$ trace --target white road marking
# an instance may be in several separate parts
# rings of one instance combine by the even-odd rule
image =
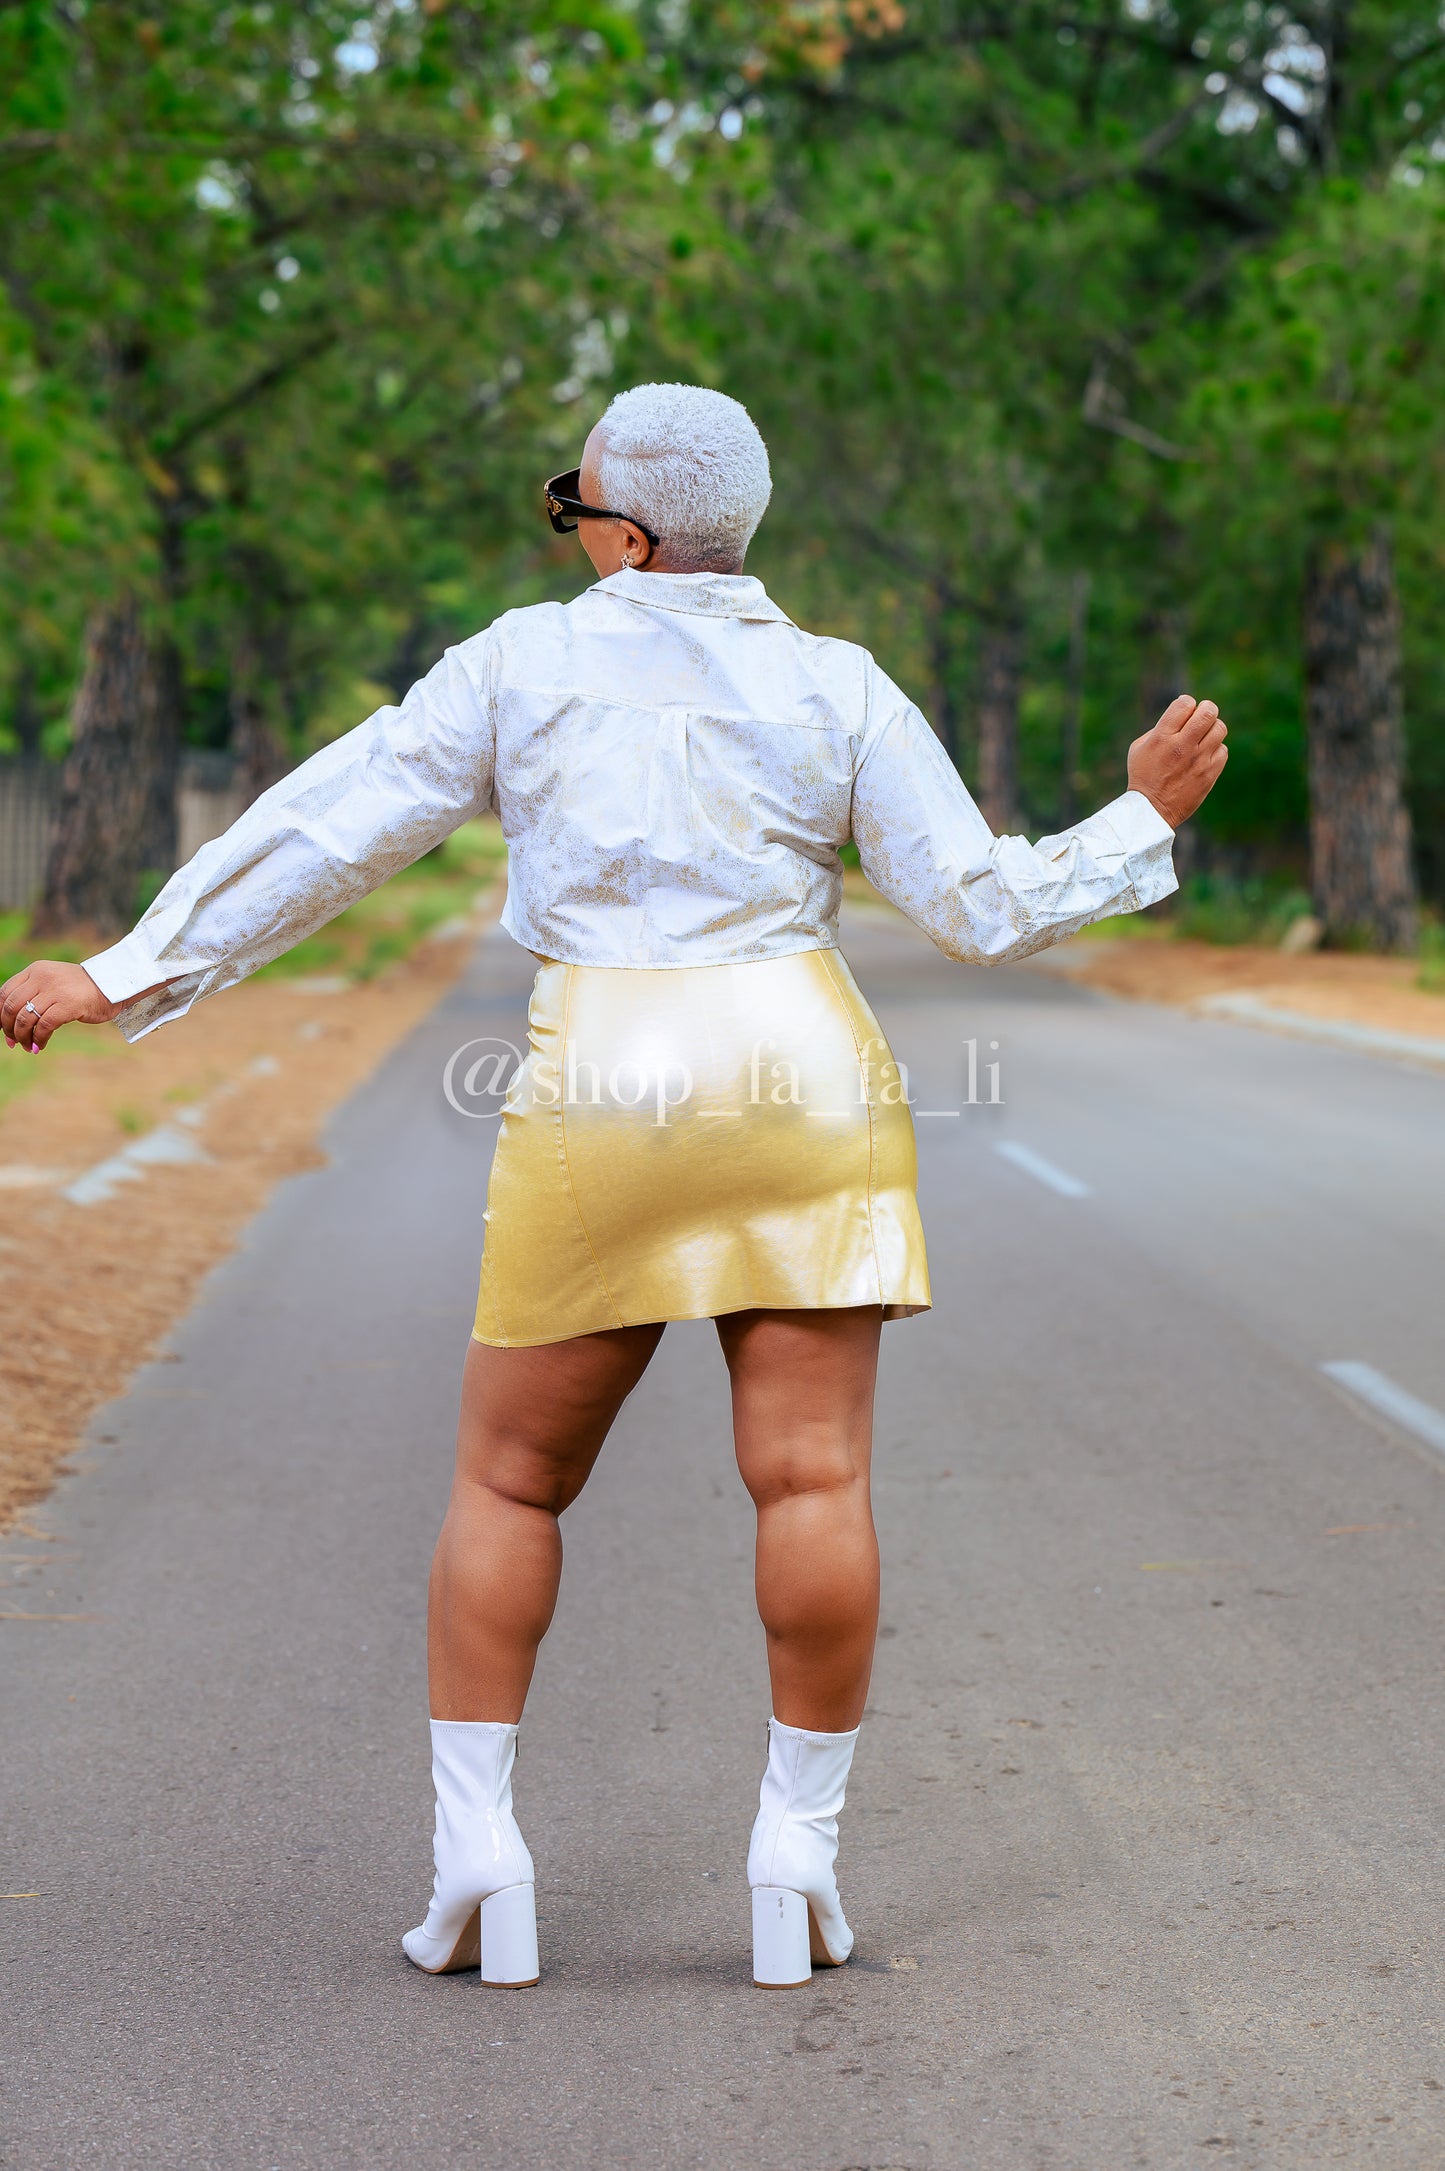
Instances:
[[[1021,1143],[1010,1140],[996,1142],[994,1149],[997,1154],[1063,1197],[1074,1199],[1091,1196],[1091,1188]]]
[[[1445,1414],[1400,1386],[1370,1365],[1358,1361],[1343,1360],[1323,1363],[1319,1369],[1357,1398],[1445,1457]]]
[[[187,1131],[165,1124],[128,1146],[120,1153],[86,1171],[63,1189],[60,1195],[71,1203],[86,1206],[109,1201],[119,1184],[141,1181],[147,1167],[197,1165],[210,1159]],[[192,1112],[185,1112],[194,1124]]]

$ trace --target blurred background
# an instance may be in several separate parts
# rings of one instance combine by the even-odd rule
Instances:
[[[654,376],[712,382],[747,402],[772,448],[777,490],[750,565],[800,621],[865,642],[922,704],[997,828],[1054,829],[1115,792],[1126,743],[1183,686],[1216,697],[1232,726],[1229,779],[1186,838],[1176,928],[1209,938],[1410,953],[1428,986],[1444,975],[1435,918],[1445,893],[1445,726],[1441,395],[1445,388],[1445,22],[1437,4],[973,0],[382,1],[372,9],[292,0],[7,0],[0,8],[0,895],[7,971],[29,954],[31,910],[50,947],[127,925],[168,871],[295,760],[402,692],[445,648],[507,607],[578,590],[588,568],[542,519],[539,482],[568,464],[613,390]]]
[[[1047,834],[1117,793],[1128,743],[1183,688],[1218,700],[1231,728],[1226,779],[1179,840],[1180,896],[997,974],[951,965],[847,872],[844,944],[912,1080],[937,1312],[885,1335],[877,1507],[889,1571],[876,1696],[844,1841],[861,1958],[808,2009],[751,1998],[739,1894],[764,1698],[715,1337],[673,1329],[568,1528],[569,1576],[528,1724],[523,1817],[549,1885],[545,1984],[487,2040],[478,1998],[404,1974],[393,1940],[427,1874],[421,1623],[496,1130],[443,1098],[449,1064],[524,1042],[532,960],[495,934],[506,856],[495,820],[476,823],[249,981],[143,1041],[67,1031],[39,1062],[0,1051],[0,1689],[7,1697],[7,2163],[535,2167],[899,2165],[1183,2171],[1214,2149],[1245,2171],[1445,2165],[1440,2052],[1445,1199],[1445,15],[1439,0],[349,0],[0,0],[0,978],[38,954],[83,959],[130,924],[174,867],[291,765],[389,700],[503,609],[580,591],[591,570],[541,504],[615,389],[655,377],[708,382],[746,401],[771,446],[776,494],[748,565],[800,624],[865,643],[924,709],[996,828]]]

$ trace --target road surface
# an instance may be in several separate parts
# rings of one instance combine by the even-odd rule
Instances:
[[[1269,2171],[1445,2163],[1445,2046],[1441,2040],[1443,1455],[1320,1371],[1349,1360],[1444,1411],[1445,1080],[1379,1059],[1098,997],[1035,971],[963,973],[882,916],[856,919],[846,944],[912,1078],[937,1309],[886,1329],[878,1449],[885,1625],[839,1860],[859,1957],[796,1994],[750,1987],[743,1862],[765,1742],[766,1682],[750,1593],[748,1508],[729,1458],[722,1370],[710,1326],[673,1327],[566,1528],[568,1573],[522,1739],[517,1805],[539,1868],[544,1982],[525,1994],[410,1971],[396,1942],[425,1902],[430,1842],[422,1637],[426,1564],[443,1503],[493,1127],[449,1108],[439,1079],[457,1045],[520,1034],[529,961],[494,935],[462,985],[333,1121],[328,1167],[285,1185],[35,1521],[50,1537],[4,1541],[12,1582],[2,1623],[6,1857],[5,1950],[0,2162],[28,2170],[440,2165],[730,2171],[1161,2171],[1217,2161]],[[961,1105],[974,1040],[978,1105]]]

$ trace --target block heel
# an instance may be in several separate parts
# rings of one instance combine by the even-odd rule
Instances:
[[[481,1981],[502,1987],[529,1987],[538,1983],[540,1974],[535,1906],[535,1887],[530,1884],[518,1884],[493,1893],[481,1902],[479,1913],[479,1972]]]
[[[792,1987],[809,1983],[812,1970],[809,1907],[803,1893],[779,1887],[753,1887],[752,1894],[753,1954],[753,1982],[760,1987]]]

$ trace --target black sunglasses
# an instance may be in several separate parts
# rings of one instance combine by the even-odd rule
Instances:
[[[581,518],[627,519],[645,536],[650,546],[655,549],[659,546],[660,537],[634,516],[622,514],[587,504],[580,497],[580,468],[574,468],[547,481],[544,485],[544,499],[550,523],[555,532],[562,534],[574,532]]]

